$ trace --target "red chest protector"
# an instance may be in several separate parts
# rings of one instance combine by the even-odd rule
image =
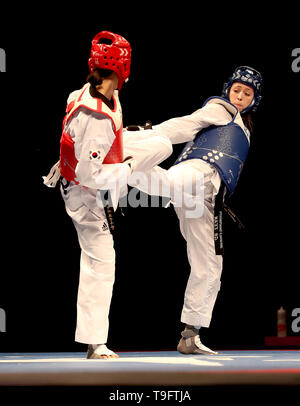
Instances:
[[[87,83],[83,88],[79,95],[73,101],[68,104],[66,111],[66,115],[63,122],[63,128],[60,143],[60,173],[69,182],[73,181],[76,184],[80,184],[76,179],[75,169],[78,162],[75,155],[74,142],[71,136],[66,132],[64,130],[67,123],[79,107],[84,107],[90,110],[106,116],[111,119],[113,126],[113,130],[116,137],[112,145],[103,162],[104,164],[123,163],[123,133],[122,112],[117,90],[115,91],[113,96],[115,109],[111,110],[101,99],[97,98],[84,97],[85,92],[88,91],[89,83]]]

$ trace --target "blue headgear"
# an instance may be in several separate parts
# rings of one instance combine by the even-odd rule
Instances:
[[[232,75],[229,79],[228,82],[224,83],[222,94],[222,97],[229,100],[229,92],[231,87],[234,82],[240,82],[246,85],[251,86],[254,90],[254,97],[252,103],[245,109],[240,113],[244,113],[247,111],[251,110],[255,112],[262,98],[261,94],[262,78],[261,74],[256,70],[250,67],[246,66],[241,66],[236,68]]]

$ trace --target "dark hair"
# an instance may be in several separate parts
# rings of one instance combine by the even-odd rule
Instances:
[[[242,118],[245,125],[252,134],[253,131],[253,125],[252,116],[251,112],[246,112],[246,113],[242,115]]]
[[[87,76],[87,82],[89,82],[93,88],[96,88],[96,86],[101,85],[104,78],[105,78],[111,75],[113,71],[112,70],[104,69],[97,68]]]

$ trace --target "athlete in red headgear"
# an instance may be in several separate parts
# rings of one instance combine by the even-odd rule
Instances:
[[[119,356],[106,347],[109,324],[108,317],[114,281],[115,267],[115,255],[112,232],[114,227],[112,220],[113,211],[118,205],[119,198],[127,194],[127,180],[133,169],[144,171],[149,169],[161,162],[172,153],[172,144],[166,136],[154,136],[146,131],[131,132],[123,138],[122,110],[118,96],[118,92],[129,77],[131,57],[131,48],[129,42],[121,36],[107,31],[102,31],[96,35],[92,42],[91,56],[89,60],[90,74],[83,88],[69,94],[60,145],[60,160],[52,169],[44,182],[47,186],[54,186],[61,176],[61,191],[67,212],[73,222],[77,232],[81,250],[80,277],[77,304],[77,324],[75,338],[77,342],[89,344],[87,358],[114,358]],[[113,208],[105,207],[102,197],[108,190]]]
[[[102,31],[95,36],[92,42],[91,55],[89,62],[89,66],[90,72],[94,72],[96,68],[113,70],[118,75],[118,90],[122,88],[124,81],[127,81],[130,73],[131,55],[131,48],[129,42],[121,36],[107,31]]]

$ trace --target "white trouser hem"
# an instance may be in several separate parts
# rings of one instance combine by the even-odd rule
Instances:
[[[91,336],[89,337],[80,335],[76,333],[75,336],[75,341],[79,343],[86,344],[106,344],[107,340],[107,337],[101,336]]]
[[[194,326],[199,326],[208,328],[210,324],[211,320],[211,315],[210,317],[197,314],[193,313],[193,314],[182,312],[181,317],[181,322],[185,324],[188,324]]]

